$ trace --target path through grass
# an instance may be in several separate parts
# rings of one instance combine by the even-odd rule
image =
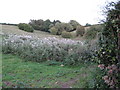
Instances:
[[[2,56],[2,86],[6,88],[20,87],[21,88],[68,88],[70,87],[77,88],[92,87],[91,82],[94,83],[93,81],[92,74],[94,72],[96,65],[90,64],[82,64],[78,66],[74,67],[57,65],[52,65],[47,62],[42,63],[30,62],[26,62],[21,59],[18,57],[14,55],[6,54],[8,55],[4,54]]]

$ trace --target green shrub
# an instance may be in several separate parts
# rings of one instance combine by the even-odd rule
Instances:
[[[19,23],[18,25],[19,29],[24,30],[24,27],[25,23]]]
[[[32,27],[33,26],[28,25],[30,24],[21,23],[19,24],[18,25],[19,29],[29,32],[33,32],[34,31]]]
[[[94,89],[101,88],[108,88],[107,84],[106,84],[102,78],[105,74],[105,72],[104,71],[99,69],[100,68],[96,68],[96,71],[94,72],[92,78],[93,76],[94,82],[94,87],[93,85]]]
[[[86,32],[85,34],[85,38],[88,39],[95,39],[98,31],[97,30],[95,27],[90,27]]]
[[[45,21],[44,20],[44,24],[43,27],[44,25],[44,30],[45,32],[49,32],[49,28],[50,30],[49,26],[50,26],[52,22],[48,19]]]
[[[30,20],[29,24],[36,30],[45,31],[45,32],[49,32],[50,27],[49,29],[49,27],[52,23],[49,19],[45,20],[45,21],[41,19],[37,20]]]
[[[54,35],[57,35],[58,30],[54,27],[53,27],[51,28],[50,29],[50,33]]]
[[[28,32],[33,32],[34,31],[32,27],[28,24],[25,24],[24,26],[24,30]]]
[[[85,32],[85,30],[83,26],[77,26],[77,28],[76,35],[78,36],[80,36],[78,35],[83,36]]]
[[[76,36],[76,31],[71,31],[73,32],[70,32],[73,38],[77,37]]]
[[[72,36],[70,32],[63,31],[62,33],[62,37],[65,38],[71,38]]]
[[[107,11],[105,11],[105,13],[107,17],[106,16],[106,21],[104,22],[104,26],[105,26],[103,30],[101,31],[101,35],[99,39],[99,44],[100,48],[97,52],[96,54],[98,59],[97,62],[101,64],[99,66],[102,71],[106,72],[103,78],[101,78],[105,81],[99,85],[103,86],[105,82],[108,85],[105,85],[106,87],[115,89],[116,88],[120,88],[120,77],[119,79],[120,75],[120,54],[119,49],[120,49],[119,45],[120,47],[119,38],[120,38],[119,35],[120,31],[119,33],[120,28],[119,26],[120,16],[119,18],[120,12],[120,1],[119,1],[116,3],[112,2],[107,5],[106,7]],[[99,80],[100,82],[100,79]]]
[[[64,30],[68,32],[69,32],[73,31],[73,26],[71,24],[67,23],[62,23],[63,25]]]
[[[64,30],[64,23],[61,23],[57,22],[54,27],[57,29],[57,35],[61,35],[63,30]]]
[[[105,64],[106,66],[112,64],[110,65],[114,64],[118,64],[119,63],[120,65],[120,49],[119,51],[120,47],[119,42],[120,42],[119,38],[120,38],[119,34],[120,32],[119,33],[120,27],[118,26],[120,26],[118,22],[120,21],[120,19],[118,19],[120,14],[120,10],[119,5],[120,7],[120,1],[116,3],[111,2],[113,3],[108,4],[106,13],[107,15],[106,21],[105,21],[103,30],[101,31],[101,35],[99,39],[99,44],[100,48],[99,51],[97,51],[98,62],[102,64]]]
[[[104,64],[100,64],[99,66],[98,64],[99,69],[101,69],[102,73],[101,71],[102,77],[102,82],[104,79],[104,82],[99,85],[102,85],[103,87],[103,84],[107,84],[105,86],[109,88],[120,88],[120,70],[118,69],[120,69],[119,65],[112,64],[112,65],[105,66]],[[99,80],[100,82],[101,77]]]
[[[81,25],[76,21],[74,20],[70,20],[69,24],[71,24],[73,28],[73,30],[76,30],[77,26]]]
[[[57,22],[53,27],[55,27],[57,30],[57,35],[61,35],[63,31],[65,31],[69,32],[73,31],[73,28],[71,24],[67,23],[61,23]]]
[[[38,30],[45,31],[42,29],[44,29],[43,25],[44,27],[44,21],[41,19],[38,20],[30,20],[29,24],[36,30]]]

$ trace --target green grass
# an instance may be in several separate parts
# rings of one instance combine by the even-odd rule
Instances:
[[[3,54],[2,57],[2,86],[6,88],[20,87],[21,88],[63,88],[68,87],[81,88],[90,87],[92,86],[91,83],[93,81],[92,74],[95,70],[96,66],[95,64],[80,64],[82,65],[72,67],[68,66],[62,66],[58,64],[56,65],[51,65],[47,62],[40,63],[32,62],[26,62],[20,58],[14,55],[8,54]]]

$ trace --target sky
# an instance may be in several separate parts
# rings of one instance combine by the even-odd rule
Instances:
[[[1,10],[0,17],[0,23],[12,23],[16,24],[21,23],[27,23],[31,20],[29,19],[44,19],[42,20],[50,19],[51,21],[56,20],[60,20],[62,22],[66,22],[66,23],[70,21],[70,20],[74,20],[78,21],[81,25],[85,25],[86,23],[93,24],[99,24],[97,23],[101,21],[100,20],[104,19],[104,16],[102,14],[103,7],[105,7],[106,3],[113,1],[118,1],[116,0],[0,0],[0,12]]]

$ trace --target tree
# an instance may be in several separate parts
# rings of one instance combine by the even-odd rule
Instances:
[[[78,36],[81,35],[79,36],[83,36],[85,32],[85,28],[82,26],[77,26],[76,30],[77,28],[76,35]]]
[[[59,30],[54,27],[51,27],[49,31],[50,31],[51,34],[56,35],[57,35],[58,31]]]
[[[92,25],[88,23],[87,22],[85,26],[90,26]]]
[[[37,20],[30,20],[29,24],[36,30],[41,30],[42,31],[49,32],[50,27],[49,29],[49,27],[52,22],[48,19],[45,21],[41,19]]]
[[[54,25],[57,23],[61,23],[61,21],[57,20],[55,20],[51,23]]]
[[[100,88],[104,86],[104,85],[102,84],[106,84],[105,86],[107,86],[111,88],[120,88],[120,1],[119,1],[115,3],[113,2],[108,5],[106,9],[107,9],[106,14],[107,17],[105,22],[104,23],[104,29],[102,30],[102,34],[99,40],[99,44],[101,48],[100,49],[97,53],[98,53],[98,59],[101,64],[102,65],[97,65],[101,68],[105,68],[101,70],[103,71],[103,73],[105,76],[100,78],[103,78],[104,81],[105,82],[100,85],[99,84],[100,82],[97,83],[97,86],[102,86],[98,88]]]
[[[57,22],[54,27],[53,24],[49,26],[52,27],[53,26],[56,30],[57,28],[57,35],[61,35],[62,33],[62,31],[66,31],[69,32],[73,30],[73,28],[71,24],[67,23],[61,23]]]
[[[45,21],[44,22],[44,26],[43,24],[44,30],[44,31],[49,32],[50,27],[49,29],[49,27],[52,22],[48,19]]]
[[[63,23],[61,23],[57,22],[54,27],[56,28],[58,32],[57,31],[57,35],[61,35],[62,31],[64,31]]]
[[[72,25],[68,23],[61,23],[64,30],[68,32],[72,31],[73,29]]]
[[[77,21],[73,20],[70,20],[69,24],[70,24],[73,26],[73,30],[76,30],[77,26],[81,26],[80,25]]]
[[[44,29],[43,24],[44,26],[44,21],[41,19],[37,20],[30,20],[29,24],[36,30],[39,30],[43,31]]]
[[[111,64],[115,64],[120,63],[120,45],[119,47],[120,43],[120,1],[116,3],[113,3],[113,2],[108,5],[107,7],[107,11],[106,13],[107,17],[105,23],[104,22],[105,27],[102,31],[102,36],[100,38],[99,43],[101,48],[99,53],[98,55],[100,62],[106,64],[106,65]],[[101,53],[106,52],[103,54]]]

